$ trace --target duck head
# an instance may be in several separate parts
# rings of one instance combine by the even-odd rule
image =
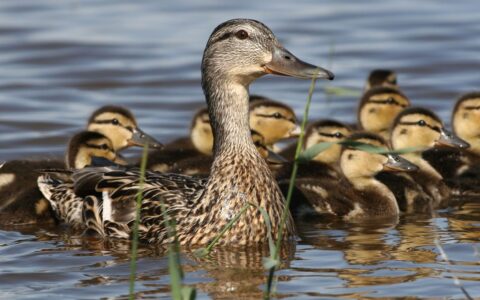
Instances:
[[[327,142],[334,142],[334,143],[342,141],[352,133],[352,131],[350,127],[340,122],[333,120],[320,120],[308,125],[305,135],[305,142],[304,149],[307,149],[318,143]],[[329,148],[315,156],[313,160],[332,165],[337,163],[339,160],[342,148],[340,144],[333,144]]]
[[[118,159],[113,144],[110,139],[101,133],[89,131],[82,131],[82,132],[75,134],[70,140],[68,144],[66,156],[66,162],[67,168],[71,168],[80,169],[92,164],[92,157],[100,157],[118,163],[123,163],[122,159]]]
[[[468,142],[472,147],[468,150],[476,155],[480,155],[480,92],[473,92],[464,95],[458,99],[454,108],[451,121],[454,133],[462,139]]]
[[[410,107],[401,112],[395,119],[391,131],[391,140],[393,148],[396,149],[411,147],[431,148],[439,146],[444,146],[462,149],[467,149],[469,144],[446,129],[438,116],[428,109],[417,107]]]
[[[409,99],[402,93],[396,89],[388,87],[375,87],[366,92],[362,97],[359,104],[357,116],[358,124],[361,129],[381,135],[384,138],[388,138],[388,135],[392,122],[401,111],[410,105]]]
[[[111,141],[116,152],[131,146],[143,146],[147,144],[152,148],[161,148],[163,145],[147,134],[142,131],[138,126],[135,118],[129,110],[123,107],[108,105],[100,108],[93,113],[88,121],[87,130],[101,133],[106,136],[111,140]]]
[[[417,166],[398,155],[394,154],[381,154],[371,153],[346,146],[342,150],[340,161],[341,169],[343,173],[350,181],[358,179],[365,179],[372,178],[381,171],[406,172],[417,171]],[[388,144],[381,136],[371,133],[360,132],[352,135],[347,139],[367,144],[388,150]]]
[[[274,74],[307,79],[312,77],[333,79],[334,75],[328,70],[303,62],[282,46],[269,28],[259,21],[248,19],[232,19],[221,24],[215,28],[208,41],[204,53],[202,63],[202,82],[204,89],[208,89],[209,76],[221,77],[225,80],[248,86],[254,80],[266,74]]]
[[[398,88],[397,81],[397,75],[395,71],[386,69],[376,69],[372,71],[371,71],[368,77],[365,87],[365,91],[367,91],[372,88],[375,87],[382,86],[394,88]]]
[[[287,105],[266,98],[253,100],[251,96],[250,105],[250,128],[262,135],[267,146],[272,148],[275,143],[281,140],[296,137],[300,134],[300,127],[298,126],[296,116],[292,108]]]
[[[264,138],[262,135],[254,130],[251,130],[252,139],[255,146],[261,157],[265,159],[268,163],[275,165],[280,165],[286,162],[287,162],[287,160],[278,154],[277,154],[268,148]]]

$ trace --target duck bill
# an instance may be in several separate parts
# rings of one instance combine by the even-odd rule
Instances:
[[[158,149],[163,147],[163,144],[162,144],[155,139],[149,135],[145,133],[140,129],[139,128],[135,128],[134,130],[133,128],[133,132],[132,136],[128,142],[129,146],[142,146],[148,145],[149,147]]]
[[[301,126],[297,125],[296,125],[294,129],[290,131],[287,137],[288,138],[295,138],[300,136],[301,132]]]
[[[470,147],[470,144],[447,130],[442,128],[441,131],[440,138],[436,141],[436,145],[462,149],[466,149]]]
[[[268,154],[267,161],[268,163],[273,164],[279,165],[288,162],[284,157],[276,153],[271,150],[268,150]]]
[[[398,155],[391,154],[387,154],[388,159],[387,163],[383,165],[383,171],[392,172],[413,172],[418,170],[418,167],[414,164],[409,161]]]
[[[334,80],[334,74],[326,69],[306,63],[299,59],[283,47],[278,46],[274,48],[272,56],[272,60],[264,66],[265,72],[269,74],[274,74],[278,75],[294,77],[304,79],[309,79],[313,78]]]

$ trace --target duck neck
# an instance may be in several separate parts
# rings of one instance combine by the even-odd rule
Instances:
[[[242,84],[224,80],[226,81],[215,82],[215,85],[205,89],[209,109],[210,121],[212,126],[214,138],[214,155],[216,159],[231,154],[233,150],[236,156],[245,153],[257,153],[251,138],[249,123],[249,108],[248,104],[249,100],[248,87]]]

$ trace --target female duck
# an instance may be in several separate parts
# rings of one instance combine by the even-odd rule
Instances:
[[[286,75],[301,78],[313,77],[333,79],[333,74],[323,69],[304,63],[282,47],[270,30],[260,22],[246,19],[234,19],[219,25],[209,38],[202,61],[202,85],[207,101],[215,140],[213,165],[208,179],[200,180],[187,176],[146,172],[141,215],[141,229],[139,234],[142,241],[164,245],[172,241],[167,235],[162,216],[162,206],[176,220],[178,241],[182,246],[194,246],[205,245],[217,235],[218,229],[223,227],[247,205],[246,211],[219,242],[224,245],[243,245],[261,243],[268,241],[268,228],[257,206],[263,207],[269,216],[274,237],[284,209],[284,199],[264,160],[260,155],[252,142],[248,117],[248,86],[257,78],[268,73]],[[101,178],[96,185],[99,190],[108,191],[113,213],[102,216],[104,224],[93,218],[86,218],[96,227],[105,229],[104,233],[110,236],[129,236],[125,222],[133,220],[135,208],[135,199],[139,182],[138,172],[133,170],[107,172],[96,169],[86,169],[79,171],[85,177]],[[55,189],[55,183],[45,175],[39,178],[41,190]],[[292,218],[287,217],[284,237],[292,236],[295,232]],[[77,180],[74,185],[81,187],[83,180]],[[119,216],[118,205],[124,211]],[[120,218],[125,221],[117,223]]]
[[[440,146],[450,147],[462,149],[467,149],[469,144],[446,130],[441,121],[434,113],[427,109],[415,107],[411,107],[401,112],[394,121],[391,133],[391,142],[394,150],[412,147],[420,148],[425,150]],[[417,183],[421,185],[423,189],[433,200],[433,207],[437,206],[450,197],[451,191],[444,181],[440,173],[427,162],[422,156],[422,152],[413,152],[401,155],[411,161],[419,167],[419,171],[410,174],[411,178]]]
[[[389,133],[392,122],[401,111],[410,105],[409,99],[402,93],[396,89],[388,87],[376,87],[367,91],[362,97],[359,104],[357,113],[358,127],[363,130],[375,133],[380,135],[385,139],[389,139]]]
[[[340,158],[340,165],[342,177],[338,179],[323,177],[304,179],[297,182],[301,192],[296,196],[302,198],[303,203],[309,203],[309,210],[319,214],[332,215],[347,220],[353,220],[369,218],[387,218],[398,217],[399,209],[394,195],[385,185],[375,179],[375,175],[382,171],[416,171],[416,166],[397,155],[389,154],[375,154],[348,147],[343,147]],[[380,136],[370,133],[355,133],[347,139],[382,148],[388,149],[387,143]]]

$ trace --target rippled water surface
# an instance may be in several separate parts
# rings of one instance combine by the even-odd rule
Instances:
[[[398,71],[400,84],[413,103],[434,108],[447,123],[454,100],[459,94],[480,88],[480,4],[476,1],[344,1],[148,1],[109,1],[1,0],[0,6],[0,160],[48,155],[61,157],[67,137],[83,127],[89,114],[99,106],[109,103],[125,105],[133,110],[143,128],[164,142],[187,133],[193,111],[204,104],[200,83],[199,66],[203,49],[210,33],[220,22],[233,17],[255,18],[265,22],[289,49],[305,60],[331,68],[337,79],[327,85],[360,90],[369,71],[374,68],[392,68]],[[298,224],[299,242],[278,273],[277,293],[280,297],[303,298],[434,297],[464,298],[461,290],[453,284],[457,277],[472,296],[480,298],[480,258],[478,252],[480,233],[480,205],[475,203],[438,212],[437,216],[403,216],[397,225],[367,224],[355,225],[315,223]],[[0,232],[0,299],[46,299],[125,297],[128,293],[129,266],[127,245],[100,245],[80,239],[56,228],[3,228]],[[183,255],[186,283],[196,287],[200,298],[261,297],[265,274],[260,265],[262,254],[219,251],[206,261],[187,254]],[[142,249],[137,280],[138,295],[145,298],[170,297],[167,258],[149,249]],[[251,91],[290,103],[301,116],[309,83],[293,79],[265,77],[252,84]],[[324,96],[322,83],[317,89],[312,107],[312,118],[332,116],[345,121],[354,121],[357,96]],[[434,243],[435,238],[441,241],[453,265],[446,264]]]

